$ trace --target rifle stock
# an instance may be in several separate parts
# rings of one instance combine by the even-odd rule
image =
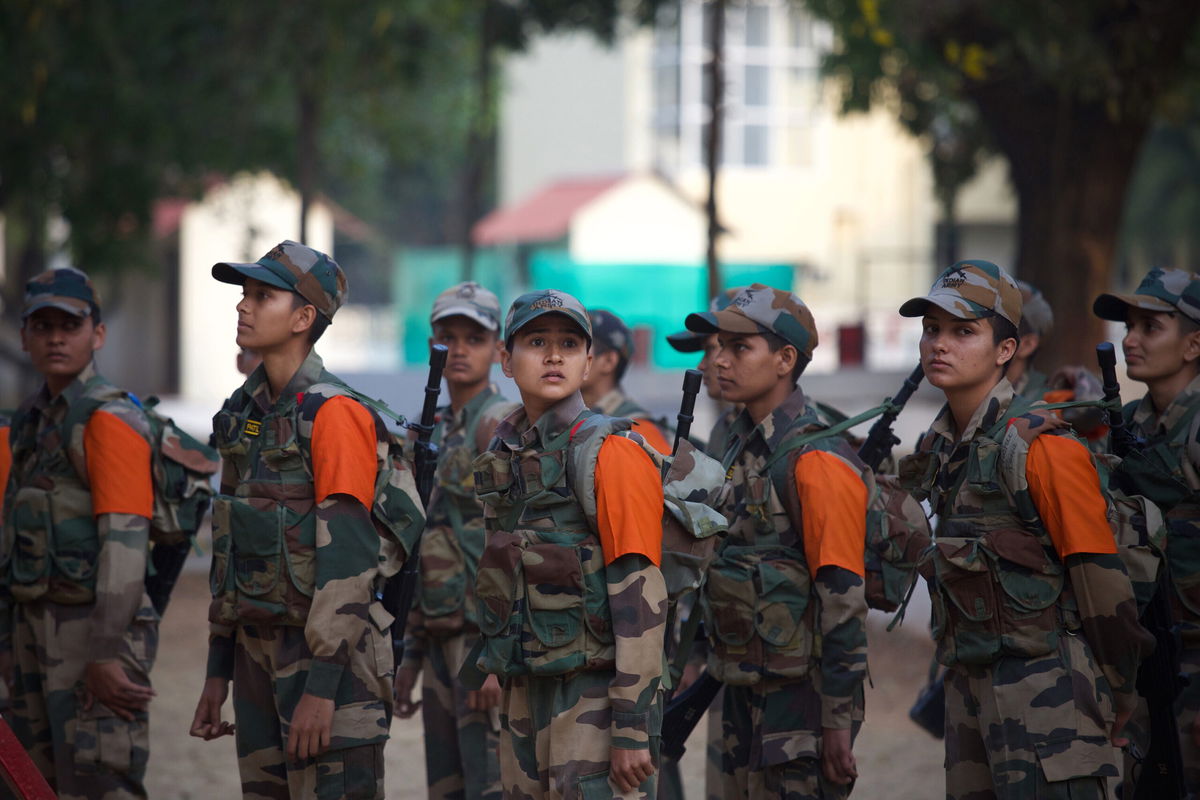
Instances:
[[[425,387],[421,417],[419,423],[409,423],[408,428],[418,433],[414,448],[415,481],[422,504],[427,510],[432,491],[438,456],[438,446],[431,441],[436,419],[437,400],[448,352],[444,345],[432,345],[429,372]],[[419,579],[420,545],[422,541],[418,538],[399,573],[386,582],[383,594],[384,607],[395,617],[391,629],[396,668],[398,668],[404,654],[404,639],[409,612],[412,607]]]

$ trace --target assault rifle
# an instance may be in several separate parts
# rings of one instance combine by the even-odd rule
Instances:
[[[438,398],[448,350],[444,345],[434,344],[431,349],[428,378],[424,390],[424,399],[420,421],[416,423],[408,423],[407,427],[417,433],[414,451],[415,482],[423,507],[427,509],[433,487],[439,448],[432,440]],[[404,652],[404,638],[408,615],[412,607],[419,579],[420,541],[418,537],[400,572],[385,584],[383,595],[384,607],[395,617],[391,629],[395,662],[398,668]]]
[[[1180,673],[1181,646],[1170,603],[1173,589],[1165,554],[1158,567],[1155,593],[1141,615],[1140,623],[1155,637],[1155,650],[1139,665],[1136,687],[1148,707],[1150,719],[1150,745],[1142,760],[1140,773],[1134,782],[1133,800],[1176,800],[1185,796],[1182,758],[1174,703],[1187,681]],[[1097,346],[1097,357],[1102,375],[1104,400],[1110,403],[1108,419],[1112,452],[1123,459],[1141,449],[1138,441],[1126,426],[1120,405],[1120,391],[1115,370],[1115,353],[1112,343],[1105,342]]]
[[[723,684],[706,670],[689,688],[668,702],[663,717],[660,744],[660,753],[677,762],[685,752],[687,739],[720,690]],[[925,376],[919,364],[906,379],[894,398],[885,400],[883,413],[873,425],[866,440],[858,451],[859,458],[874,470],[878,468],[890,453],[892,448],[900,440],[892,433],[892,425]],[[696,625],[690,618],[688,627],[695,629]],[[694,607],[692,614],[699,614],[699,609]],[[681,410],[680,419],[682,424],[684,416]]]

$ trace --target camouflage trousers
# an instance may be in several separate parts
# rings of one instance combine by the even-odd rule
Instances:
[[[599,798],[629,800],[653,800],[657,792],[657,775],[653,775],[632,792],[622,794],[609,779],[612,710],[607,692],[614,673],[610,669],[559,676],[521,676],[505,680],[501,711],[500,770],[505,800],[595,800]],[[657,768],[661,712],[661,694],[650,717],[650,754]]]
[[[1061,635],[1058,652],[1035,658],[1003,657],[986,666],[957,665],[947,670],[945,684],[946,701],[945,732],[946,799],[951,800],[1022,800],[1035,797],[1068,800],[1105,799],[1107,778],[1117,776],[1116,752],[1107,738],[1115,714],[1112,697],[1083,636]]]
[[[144,779],[149,753],[148,713],[142,712],[127,722],[99,702],[84,710],[83,670],[90,659],[88,651],[93,604],[62,605],[44,600],[13,606],[14,689],[11,708],[12,728],[60,799],[91,798],[110,800],[145,797]],[[158,617],[144,595],[142,605],[124,637],[119,659],[129,679],[147,687],[158,645]]]
[[[368,642],[351,650],[351,658],[337,690],[329,750],[319,756],[300,761],[286,760],[286,743],[293,711],[303,694],[312,658],[302,627],[241,624],[237,629],[232,690],[239,772],[245,799],[298,800],[348,798],[352,800],[383,798],[384,775],[383,746],[387,738],[393,708],[390,640],[381,651]]]
[[[708,800],[722,800],[723,772],[722,768],[723,754],[723,719],[722,710],[724,702],[724,689],[720,689],[707,711],[706,734],[705,793]]]
[[[425,751],[428,791],[430,799],[459,800],[499,800],[501,792],[498,752],[499,711],[472,711],[467,704],[468,691],[457,678],[466,655],[474,645],[477,634],[459,634],[448,638],[429,639],[423,674],[422,697],[422,719],[425,731]]]
[[[821,766],[821,697],[818,684],[820,674],[815,669],[808,679],[769,680],[750,686],[725,686],[722,713],[722,781],[718,796],[724,798],[799,800],[833,800],[848,797],[854,785],[834,785],[824,777]],[[860,694],[852,730],[853,742],[861,725],[863,705]]]

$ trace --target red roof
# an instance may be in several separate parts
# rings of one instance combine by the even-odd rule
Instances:
[[[624,179],[623,175],[615,176],[567,179],[552,183],[519,203],[493,211],[478,222],[471,230],[475,244],[482,246],[559,240],[567,235],[572,218],[583,207]]]

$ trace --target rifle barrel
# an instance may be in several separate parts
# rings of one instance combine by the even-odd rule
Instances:
[[[688,438],[694,417],[694,405],[701,386],[703,374],[699,370],[690,369],[685,372],[683,384],[683,395],[680,411],[677,416],[676,436],[673,444],[672,453],[677,452],[681,441]]]

